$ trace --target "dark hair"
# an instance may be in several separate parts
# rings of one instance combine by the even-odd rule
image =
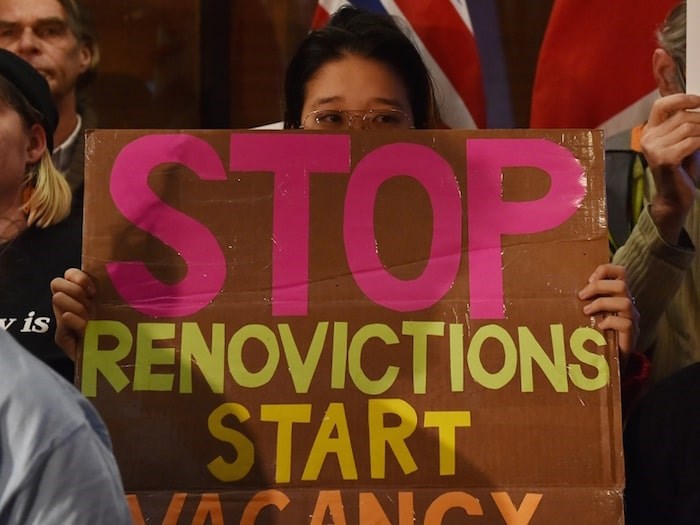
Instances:
[[[42,114],[29,103],[25,97],[13,83],[0,74],[0,100],[12,108],[20,115],[26,131],[34,124],[39,124],[45,127]],[[48,130],[46,133],[48,139]]]
[[[58,0],[65,12],[67,19],[66,21],[70,30],[81,44],[86,46],[91,51],[91,61],[86,71],[81,74],[78,79],[78,87],[83,87],[88,85],[94,79],[100,58],[100,52],[97,38],[97,34],[91,18],[88,12],[78,0]]]
[[[349,6],[344,6],[332,16],[327,26],[309,33],[293,57],[286,71],[284,128],[298,128],[301,124],[301,113],[305,100],[307,83],[319,69],[327,63],[338,60],[347,55],[357,55],[383,63],[399,76],[407,90],[416,129],[437,127],[439,120],[432,80],[418,51],[411,41],[401,30],[393,18],[375,14]]]
[[[38,71],[22,58],[7,50],[0,48],[0,76],[3,80],[2,91],[2,100],[15,109],[22,117],[28,129],[33,123],[39,123],[45,130],[48,150],[51,151],[53,147],[53,135],[58,123],[58,115],[47,81]]]

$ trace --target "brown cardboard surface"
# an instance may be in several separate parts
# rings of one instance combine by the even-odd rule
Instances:
[[[622,468],[618,364],[614,342],[597,333],[576,295],[596,266],[607,260],[601,133],[582,130],[428,131],[334,135],[291,132],[97,130],[87,137],[83,266],[98,282],[98,303],[79,363],[79,383],[106,420],[137,522],[198,523],[208,514],[213,523],[414,523],[464,522],[466,516],[481,516],[482,523],[618,523],[621,519]]]

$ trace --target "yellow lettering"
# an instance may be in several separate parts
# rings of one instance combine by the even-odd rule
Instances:
[[[133,391],[173,391],[174,373],[151,373],[152,367],[158,365],[175,365],[175,349],[171,347],[154,347],[153,343],[157,340],[173,340],[175,333],[175,325],[171,323],[139,323],[137,327],[136,346],[136,356],[134,370]]]
[[[467,357],[468,366],[472,376],[477,383],[487,388],[496,390],[502,388],[513,379],[517,369],[518,352],[515,344],[509,333],[499,325],[492,324],[483,326],[477,330],[470,342]],[[482,347],[488,339],[494,339],[500,343],[504,354],[503,366],[498,372],[492,373],[486,370],[482,364],[481,353]]]
[[[246,388],[256,388],[266,385],[271,379],[278,365],[280,357],[280,351],[278,343],[272,330],[265,325],[257,324],[251,324],[243,327],[236,332],[228,343],[228,360],[229,370],[237,384]],[[252,373],[246,366],[243,360],[243,347],[249,339],[255,339],[261,342],[267,352],[267,361],[260,370]]]
[[[383,377],[377,380],[373,380],[367,377],[362,369],[361,360],[363,347],[368,340],[372,338],[376,338],[388,345],[397,344],[399,341],[397,336],[387,325],[381,324],[366,325],[359,329],[351,341],[349,349],[349,357],[348,362],[350,375],[358,389],[362,392],[369,395],[377,395],[382,393],[390,388],[398,376],[399,368],[395,366],[388,366],[386,372]]]
[[[404,441],[415,431],[417,424],[417,415],[414,409],[405,401],[398,399],[369,399],[368,404],[368,412],[371,479],[384,479],[386,472],[386,445],[392,450],[404,473],[408,474],[417,470],[417,465]],[[399,417],[399,425],[392,427],[385,426],[385,417],[388,413]]]
[[[88,321],[84,341],[81,368],[81,390],[86,397],[93,397],[97,395],[97,376],[99,371],[117,392],[121,392],[129,383],[129,379],[121,368],[118,363],[129,355],[134,340],[131,333],[126,325],[117,321]],[[101,336],[110,336],[116,339],[117,343],[113,349],[99,349],[99,341]]]
[[[417,394],[425,394],[427,386],[427,348],[428,336],[443,336],[445,329],[445,323],[441,322],[436,322],[404,321],[402,324],[402,331],[403,335],[409,335],[413,337],[413,376],[414,392]]]
[[[521,379],[521,392],[534,392],[533,361],[537,362],[540,368],[557,392],[568,392],[568,383],[563,331],[563,325],[550,325],[550,331],[553,350],[553,359],[550,358],[529,329],[525,327],[518,327],[520,355]]]
[[[206,342],[197,323],[185,322],[182,326],[180,369],[180,393],[192,393],[192,363],[196,364],[213,393],[222,394],[224,389],[225,325],[221,323],[212,323],[211,338],[211,348],[208,347]]]
[[[288,324],[280,324],[278,327],[280,333],[280,337],[289,368],[290,373],[297,393],[307,393],[309,388],[310,383],[317,368],[328,330],[328,322],[318,323],[308,350],[306,355],[306,359],[302,359],[295,341]]]
[[[456,472],[456,428],[461,427],[471,427],[471,415],[469,411],[426,411],[424,415],[424,426],[427,428],[438,428],[439,456],[440,476],[454,475]]]
[[[268,422],[277,422],[276,454],[275,465],[275,481],[278,483],[285,483],[290,481],[291,477],[291,467],[293,428],[294,423],[309,423],[311,418],[311,404],[280,404],[278,405],[261,405],[261,420]]]
[[[347,364],[348,342],[348,323],[344,322],[335,322],[333,330],[333,354],[331,376],[331,389],[345,389],[345,381]]]
[[[303,481],[317,480],[321,469],[328,454],[332,453],[336,454],[343,480],[354,480],[358,479],[357,469],[353,453],[349,430],[343,403],[330,403],[323,419],[309,455],[302,477]],[[335,433],[336,437],[331,436]]]
[[[594,352],[589,352],[585,347],[585,343],[591,341],[599,347],[605,347],[607,343],[605,337],[598,331],[588,327],[583,327],[575,330],[570,339],[570,345],[572,352],[577,359],[583,363],[591,366],[598,372],[592,379],[585,376],[581,366],[577,364],[573,364],[569,366],[569,375],[573,384],[579,388],[586,391],[592,391],[603,388],[609,383],[610,377],[610,372],[609,367],[604,355],[598,354]]]
[[[225,426],[224,419],[228,416],[234,416],[241,424],[250,418],[250,414],[244,406],[236,403],[225,403],[216,408],[210,415],[208,419],[208,425],[211,435],[218,440],[229,443],[236,449],[236,459],[232,462],[227,462],[221,455],[209,463],[207,467],[214,477],[221,481],[228,482],[240,480],[248,474],[254,463],[254,446],[252,441],[239,431]]]
[[[454,392],[460,392],[464,391],[464,326],[461,324],[454,323],[449,325],[450,363],[451,390]]]

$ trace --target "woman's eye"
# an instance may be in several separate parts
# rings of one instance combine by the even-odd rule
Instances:
[[[375,119],[378,123],[385,124],[396,124],[400,122],[399,118],[396,115],[392,114],[380,114],[375,117]]]
[[[339,113],[335,112],[325,112],[317,115],[316,121],[320,123],[333,124],[342,123],[342,117]]]

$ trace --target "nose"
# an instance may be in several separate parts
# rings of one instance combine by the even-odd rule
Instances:
[[[36,36],[32,28],[27,27],[22,30],[16,43],[16,50],[17,54],[23,57],[29,56],[35,53],[38,48]]]
[[[364,113],[348,113],[348,129],[358,130],[365,129],[367,126],[364,117]]]

